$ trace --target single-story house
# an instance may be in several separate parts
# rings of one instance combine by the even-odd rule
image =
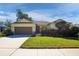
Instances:
[[[20,19],[13,23],[12,22],[11,29],[14,34],[32,34],[39,33],[44,30],[48,30],[52,29],[57,30],[59,28],[56,26],[62,27],[64,30],[64,27],[63,27],[65,23],[68,24],[70,24],[70,22],[67,22],[61,19],[59,19],[50,23],[46,21],[34,21],[23,18],[24,19]],[[58,24],[57,26],[55,25]]]
[[[36,24],[31,21],[32,20],[24,19],[20,19],[18,20],[11,25],[11,29],[14,34],[34,34],[36,31]]]

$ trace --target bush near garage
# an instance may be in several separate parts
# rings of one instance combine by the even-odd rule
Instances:
[[[6,36],[13,35],[13,32],[9,29],[4,30],[3,32]]]
[[[0,32],[0,37],[4,37],[6,35],[2,32]]]

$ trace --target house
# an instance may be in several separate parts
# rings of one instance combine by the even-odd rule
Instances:
[[[48,30],[52,29],[57,30],[60,28],[64,29],[64,26],[66,26],[72,23],[68,22],[67,22],[61,19],[59,19],[57,20],[52,22],[48,24],[47,23],[47,28]]]
[[[4,31],[6,27],[4,24],[0,24],[0,32]]]
[[[15,22],[11,25],[11,29],[14,34],[34,34],[36,31],[36,24],[34,23],[30,20],[23,18],[24,19],[20,19]]]
[[[32,21],[28,19],[22,18],[24,19],[20,19],[15,22],[11,25],[11,29],[14,34],[33,34],[42,32],[44,30],[53,29],[57,30],[58,28],[56,25],[57,23],[61,23],[60,24],[62,28],[63,23],[62,25],[62,22],[66,23],[66,21],[59,19],[61,20],[57,20],[55,21],[50,23],[46,21]]]

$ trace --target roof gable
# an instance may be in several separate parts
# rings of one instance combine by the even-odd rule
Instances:
[[[30,20],[26,19],[20,19],[15,22],[12,24],[23,24],[34,23]]]
[[[62,19],[59,19],[53,22],[54,23],[65,22],[66,24],[66,21]]]
[[[22,22],[20,23],[25,22],[33,22],[27,19],[20,19],[15,22]]]

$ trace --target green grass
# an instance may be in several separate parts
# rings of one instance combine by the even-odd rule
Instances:
[[[21,47],[22,48],[78,48],[79,46],[79,40],[67,39],[63,38],[49,37],[32,37],[30,38],[23,43]]]
[[[0,37],[4,37],[6,35],[4,33],[0,32]]]

